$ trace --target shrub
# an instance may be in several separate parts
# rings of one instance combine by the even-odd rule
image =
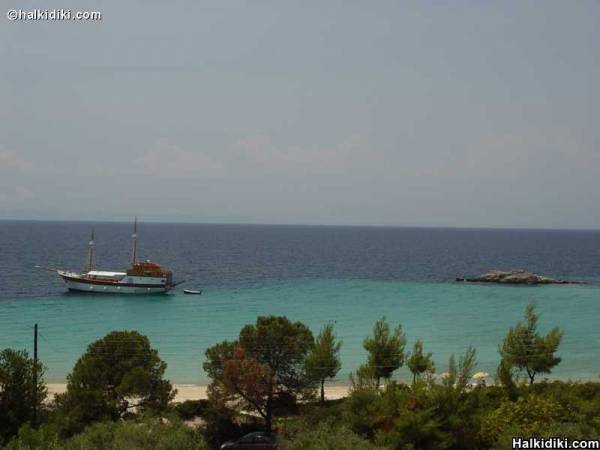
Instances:
[[[303,422],[298,422],[289,428],[281,439],[279,448],[282,450],[304,450],[308,449],[323,450],[337,450],[342,449],[365,450],[375,450],[383,448],[370,443],[369,441],[354,433],[348,428],[344,426],[334,425],[328,422],[323,422],[315,427],[309,425]]]
[[[202,416],[205,414],[208,407],[208,400],[201,399],[199,400],[187,400],[183,402],[175,404],[173,409],[176,414],[183,420],[190,420],[196,417]]]
[[[535,430],[530,429],[526,432],[519,427],[513,427],[500,434],[494,448],[500,450],[513,450],[512,439],[517,436],[524,437],[540,437],[547,438],[558,437],[562,439],[566,438],[570,440],[581,439],[598,439],[600,436],[597,431],[591,427],[584,424],[572,423],[549,423],[551,424],[541,425],[539,429]]]
[[[62,449],[57,435],[49,426],[44,425],[37,430],[33,428],[27,423],[20,428],[17,436],[10,441],[8,445],[3,449],[8,450],[57,450]]]
[[[502,433],[513,428],[518,427],[522,435],[529,436],[547,424],[564,421],[565,417],[564,411],[560,404],[551,398],[537,395],[529,395],[531,396],[519,398],[516,402],[506,401],[501,404],[499,408],[488,414],[482,422],[481,435],[482,439],[490,444],[494,443]]]
[[[142,422],[125,421],[114,423],[108,422],[95,424],[87,428],[80,434],[69,439],[63,443],[61,448],[65,450],[144,450],[148,449],[159,450],[207,450],[208,448],[201,435],[180,422],[172,422],[162,423],[161,419],[148,419]]]

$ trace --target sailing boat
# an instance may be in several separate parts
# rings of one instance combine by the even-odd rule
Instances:
[[[137,261],[137,255],[137,216],[134,221],[132,261],[131,266],[125,271],[118,271],[96,270],[94,255],[94,232],[93,228],[88,246],[88,252],[85,271],[77,272],[63,270],[57,270],[58,275],[62,278],[69,290],[74,291],[119,294],[144,294],[165,293],[174,287],[172,272],[163,268],[157,263],[150,261]]]

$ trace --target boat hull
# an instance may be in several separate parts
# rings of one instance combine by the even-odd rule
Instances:
[[[171,286],[163,283],[153,282],[153,279],[141,280],[137,277],[140,282],[110,282],[94,280],[90,280],[62,272],[58,272],[70,291],[84,292],[89,293],[124,294],[158,294],[167,293],[171,288]]]

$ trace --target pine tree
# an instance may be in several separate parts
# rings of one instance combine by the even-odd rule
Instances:
[[[557,326],[543,336],[537,330],[539,315],[535,313],[535,304],[530,302],[525,311],[525,323],[520,322],[509,330],[499,350],[504,364],[526,372],[529,378],[530,384],[534,383],[536,375],[540,373],[550,373],[552,369],[561,362],[561,358],[555,355],[562,339],[563,333]]]
[[[423,350],[423,344],[422,340],[417,340],[414,345],[412,353],[409,354],[407,360],[407,365],[413,375],[413,385],[416,381],[417,377],[420,377],[424,373],[428,371],[432,372],[434,368],[434,364],[432,360],[432,353],[430,352],[424,355]]]
[[[342,342],[338,340],[333,330],[333,324],[329,323],[323,327],[315,340],[315,344],[307,356],[306,365],[306,370],[310,377],[319,382],[320,388],[320,397],[321,405],[324,405],[325,396],[324,393],[324,384],[326,379],[330,378],[334,378],[341,368],[340,351]]]
[[[392,373],[404,364],[404,351],[406,342],[406,338],[400,325],[391,332],[390,327],[384,316],[383,318],[375,323],[372,336],[365,338],[363,345],[369,354],[367,363],[373,370],[378,387],[382,378],[387,380],[391,377]]]

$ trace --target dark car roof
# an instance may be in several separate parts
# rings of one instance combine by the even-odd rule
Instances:
[[[263,432],[257,431],[259,432],[252,432],[245,435],[241,437],[236,440],[230,441],[225,442],[223,445],[232,445],[237,443],[243,440],[256,437],[268,438],[272,443],[276,443],[277,441],[277,434],[273,433]]]

